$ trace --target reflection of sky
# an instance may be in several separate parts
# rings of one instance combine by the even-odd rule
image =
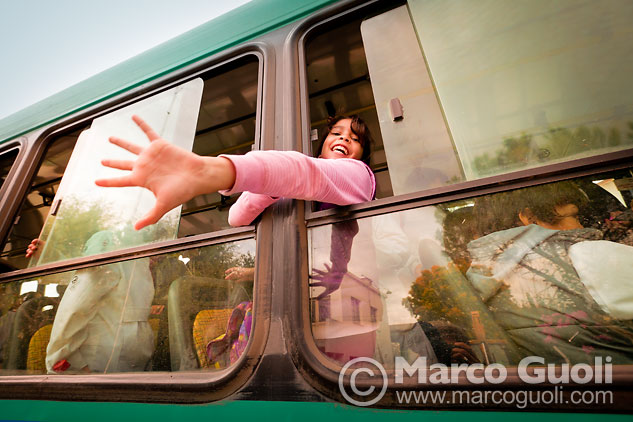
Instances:
[[[238,241],[231,244],[235,246],[236,253],[244,255],[249,254],[253,256],[254,258],[255,254],[255,250],[256,244],[254,240],[252,239],[246,239],[248,240]]]

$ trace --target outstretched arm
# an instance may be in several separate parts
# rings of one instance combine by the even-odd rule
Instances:
[[[157,222],[168,211],[198,195],[219,191],[226,195],[245,191],[277,197],[282,196],[295,199],[314,200],[341,205],[347,205],[372,200],[375,188],[375,180],[370,168],[360,161],[351,159],[315,159],[294,151],[256,151],[243,155],[211,157],[202,157],[172,145],[160,137],[139,117],[134,115],[133,119],[150,140],[150,145],[145,148],[116,137],[111,137],[110,142],[138,155],[137,161],[119,160],[103,160],[102,165],[131,172],[124,177],[96,180],[97,185],[107,187],[141,186],[149,189],[156,196],[156,203],[149,213],[135,224],[136,230]]]
[[[102,179],[96,181],[97,185],[105,187],[117,187],[138,186],[148,188],[156,196],[156,204],[144,217],[134,225],[137,230],[157,222],[165,213],[198,195],[231,188],[235,180],[235,170],[229,159],[218,157],[202,157],[171,144],[159,136],[150,126],[137,116],[132,116],[134,121],[146,135],[150,141],[149,146],[143,147],[116,137],[110,137],[110,142],[138,156],[137,160],[103,160],[102,164],[107,167],[131,171],[126,175],[118,178]]]

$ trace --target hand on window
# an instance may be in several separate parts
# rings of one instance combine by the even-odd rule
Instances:
[[[32,240],[30,244],[28,245],[25,256],[26,258],[30,258],[37,250],[40,244],[44,244],[37,238]]]
[[[231,280],[235,282],[245,282],[254,280],[254,268],[237,267],[232,267],[225,271],[225,280]]]

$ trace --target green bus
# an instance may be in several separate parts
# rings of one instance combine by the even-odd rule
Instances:
[[[482,419],[625,419],[633,408],[633,203],[633,3],[625,0],[440,1],[436,0],[255,0],[0,121],[0,421],[139,420],[228,417],[320,420],[326,418],[357,420]],[[100,189],[93,180],[115,174],[98,162],[114,153],[106,138],[115,135],[140,143],[147,141],[129,117],[137,113],[165,138],[200,155],[246,154],[253,150],[287,150],[314,156],[330,117],[359,115],[374,135],[370,165],[377,181],[374,201],[325,209],[314,202],[280,199],[247,227],[230,227],[226,214],[239,195],[210,194],[193,199],[144,230],[134,231],[131,223],[152,206],[153,196],[140,188]]]

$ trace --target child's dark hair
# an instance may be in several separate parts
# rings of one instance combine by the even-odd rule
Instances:
[[[350,119],[351,123],[350,127],[354,134],[358,136],[359,142],[363,149],[362,155],[360,160],[369,166],[371,151],[371,145],[373,142],[369,128],[365,122],[357,115],[348,115],[350,116],[338,115],[340,116],[329,117],[327,123],[326,131],[322,135],[318,148],[315,152],[315,156],[320,156],[322,148],[328,135],[337,122],[344,119]]]
[[[586,193],[571,181],[564,181],[537,186],[518,189],[511,191],[481,197],[476,199],[475,206],[475,214],[480,235],[484,235],[494,232],[522,225],[517,216],[527,208],[538,220],[552,224],[557,223],[561,217],[556,211],[557,206],[569,204],[575,204],[581,212],[589,201]]]

